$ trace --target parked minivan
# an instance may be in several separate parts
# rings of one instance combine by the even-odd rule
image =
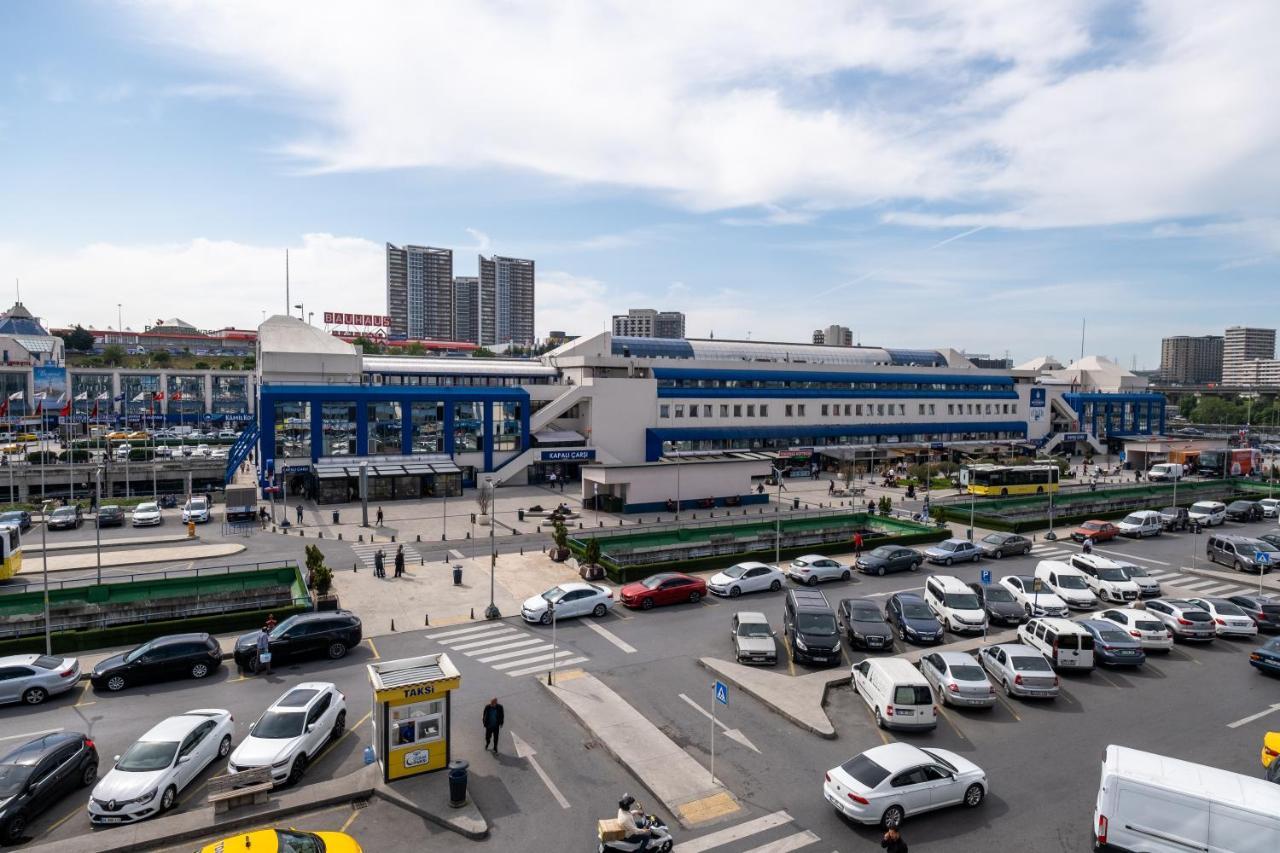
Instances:
[[[1179,463],[1161,463],[1152,466],[1148,472],[1148,479],[1152,481],[1165,481],[1178,480],[1182,479],[1185,474],[1185,469],[1183,465]]]
[[[809,588],[788,589],[784,602],[784,634],[789,644],[793,661],[832,664],[840,661],[840,634],[835,614],[826,597],[821,591]]]
[[[938,575],[927,579],[925,587],[925,602],[945,628],[955,633],[973,632],[979,634],[987,629],[987,617],[981,601],[971,588],[956,576]]]
[[[1217,851],[1224,853],[1271,853],[1280,847],[1280,785],[1213,767],[1116,745],[1108,745],[1104,754],[1095,809],[1093,830],[1098,850],[1143,851],[1150,853],[1185,853],[1192,850]]]
[[[1142,510],[1131,513],[1118,523],[1118,527],[1122,535],[1130,537],[1143,538],[1151,536],[1158,536],[1162,533],[1163,527],[1160,512],[1153,510]]]
[[[1280,560],[1280,551],[1273,545],[1265,541],[1242,536],[1215,534],[1208,537],[1206,544],[1206,556],[1210,561],[1231,567],[1238,571],[1266,573],[1271,563]],[[1259,565],[1254,557],[1257,552],[1266,552],[1270,562]]]
[[[924,676],[906,659],[899,657],[866,659],[851,667],[851,678],[854,691],[861,696],[873,713],[877,724],[880,728],[931,729],[936,727],[936,716],[931,688]]]
[[[1188,511],[1189,520],[1193,523],[1198,523],[1205,526],[1220,526],[1226,521],[1226,507],[1224,503],[1216,501],[1201,501],[1192,504]]]
[[[1093,636],[1077,624],[1067,619],[1051,617],[1036,617],[1018,628],[1018,637],[1021,642],[1038,650],[1059,670],[1073,669],[1090,670],[1094,667]]]
[[[1079,569],[1073,567],[1064,562],[1052,560],[1044,560],[1037,564],[1034,576],[1045,584],[1072,609],[1092,609],[1097,605],[1097,599],[1088,582],[1087,576]]]

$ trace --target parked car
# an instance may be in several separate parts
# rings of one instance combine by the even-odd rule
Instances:
[[[31,529],[32,523],[32,517],[29,511],[21,510],[13,510],[0,513],[0,525],[11,525],[16,526],[22,531],[27,531]]]
[[[1260,631],[1280,631],[1280,596],[1272,596],[1252,594],[1228,596],[1227,600],[1239,607],[1255,622]]]
[[[42,704],[47,698],[72,690],[79,681],[80,667],[78,658],[29,654],[0,657],[0,704],[18,702],[30,705]]]
[[[1145,567],[1119,560],[1115,560],[1115,562],[1124,573],[1126,577],[1138,587],[1140,599],[1162,596],[1162,590],[1159,580]]]
[[[855,561],[855,566],[860,572],[882,576],[889,572],[917,570],[925,558],[916,550],[899,546],[880,546],[859,556]]]
[[[943,628],[921,597],[915,593],[901,592],[891,595],[886,605],[885,616],[886,621],[895,628],[899,638],[905,642],[932,644],[942,642],[944,638]]]
[[[310,657],[324,656],[334,660],[344,657],[350,649],[358,645],[362,639],[362,623],[356,615],[346,610],[299,613],[279,623],[269,634],[269,648],[274,666]],[[235,664],[242,669],[249,669],[256,665],[258,632],[250,632],[237,638],[233,652]]]
[[[1181,463],[1160,463],[1152,466],[1147,473],[1148,480],[1154,482],[1180,480],[1186,475],[1186,469]]]
[[[522,604],[521,615],[524,620],[531,623],[551,624],[553,617],[558,620],[589,615],[602,618],[614,605],[612,591],[607,588],[587,582],[567,582],[551,588],[543,593],[526,599]]]
[[[979,599],[967,585],[957,577],[946,575],[937,575],[926,580],[924,601],[945,628],[955,633],[985,633],[988,625],[986,613]]]
[[[1029,618],[1036,616],[1047,616],[1066,617],[1070,611],[1065,601],[1051,591],[1045,583],[1030,576],[1010,576],[1000,577],[999,584],[1011,593],[1015,601],[1022,606],[1025,616]]]
[[[1027,617],[1022,605],[1016,601],[1013,595],[1006,587],[996,584],[974,582],[969,584],[970,589],[977,595],[987,616],[989,625],[1006,625],[1017,626]]]
[[[924,749],[902,742],[894,742],[869,749],[825,774],[824,797],[845,817],[858,823],[879,824],[886,828],[896,828],[908,816],[952,805],[979,806],[989,790],[985,773],[981,768],[953,752],[935,748]]]
[[[978,547],[984,556],[1000,559],[1006,556],[1026,555],[1030,553],[1033,544],[1030,539],[1014,533],[993,532],[983,537],[978,543]]]
[[[1163,525],[1160,512],[1153,510],[1141,510],[1129,514],[1117,524],[1120,534],[1127,537],[1136,538],[1144,538],[1158,536],[1163,532]]]
[[[136,505],[131,515],[131,523],[134,527],[159,525],[163,523],[162,511],[158,504],[153,502],[148,502]]]
[[[130,823],[168,811],[177,803],[178,796],[211,763],[230,754],[234,731],[234,721],[230,712],[223,709],[197,709],[164,720],[151,728],[121,756],[117,757],[114,767],[96,785],[89,800],[88,809],[91,824],[98,825]]]
[[[1280,548],[1265,540],[1225,534],[1212,534],[1206,540],[1206,556],[1209,561],[1232,567],[1237,571],[1267,573],[1274,563],[1280,563]],[[1260,552],[1268,554],[1263,563],[1257,556]]]
[[[1145,607],[1148,613],[1159,619],[1173,635],[1175,640],[1180,639],[1190,641],[1212,641],[1216,635],[1213,619],[1209,613],[1188,601],[1180,599],[1158,599],[1146,602]]]
[[[1073,670],[1088,671],[1094,668],[1093,638],[1091,634],[1070,620],[1054,617],[1035,617],[1017,629],[1017,637],[1024,644],[1041,652],[1056,670]]]
[[[1280,499],[1276,498],[1266,498],[1257,501],[1263,512],[1263,518],[1277,518],[1280,513]]]
[[[736,660],[740,663],[759,663],[776,666],[778,658],[776,635],[763,613],[746,611],[740,611],[732,617],[731,634]]]
[[[676,572],[665,572],[652,575],[642,580],[624,585],[621,589],[619,597],[622,604],[630,608],[650,609],[655,606],[689,602],[697,603],[706,595],[706,583],[700,578]]]
[[[816,553],[795,558],[789,565],[786,573],[792,580],[812,586],[822,581],[840,580],[848,581],[851,576],[850,567],[831,558]]]
[[[1263,516],[1263,509],[1256,501],[1246,500],[1236,500],[1227,505],[1225,511],[1227,520],[1239,522],[1254,522],[1260,520]]]
[[[83,524],[83,513],[79,505],[57,507],[47,518],[47,526],[49,530],[70,529],[77,529]]]
[[[938,543],[924,550],[925,557],[929,562],[949,566],[957,562],[974,561],[981,559],[982,553],[972,542],[964,539],[952,538]]]
[[[1037,565],[1034,576],[1045,585],[1071,608],[1088,610],[1097,605],[1097,599],[1088,582],[1088,576],[1082,571],[1064,562],[1052,560],[1042,560]]]
[[[185,504],[182,510],[182,522],[185,524],[190,522],[201,523],[207,523],[210,519],[210,510],[208,501],[203,496],[193,496]]]
[[[1275,675],[1280,675],[1280,637],[1273,637],[1262,646],[1251,651],[1249,660],[1250,665],[1261,671]]]
[[[1071,532],[1070,536],[1072,540],[1079,542],[1090,540],[1095,543],[1113,540],[1119,533],[1119,528],[1110,522],[1102,520],[1088,520],[1081,524]]]
[[[1082,553],[1070,556],[1069,565],[1082,573],[1089,589],[1100,601],[1124,604],[1138,600],[1142,594],[1142,588],[1119,563],[1099,555]],[[1151,582],[1155,588],[1155,595],[1159,593],[1159,585],[1152,577]]]
[[[919,662],[921,673],[932,686],[943,704],[964,707],[993,707],[996,701],[995,689],[984,670],[974,657],[962,652],[939,651],[924,655]]]
[[[1257,636],[1258,627],[1253,620],[1244,610],[1225,598],[1219,597],[1198,597],[1187,599],[1190,603],[1208,612],[1212,616],[1217,635],[1225,637],[1250,638]]]
[[[1255,538],[1268,543],[1280,549],[1280,531],[1270,531],[1270,532],[1260,534]]]
[[[1219,526],[1226,522],[1226,505],[1218,501],[1200,501],[1192,504],[1188,511],[1188,519],[1191,524],[1199,524],[1206,527]]]
[[[122,526],[124,522],[125,514],[122,508],[117,505],[103,505],[98,508],[96,515],[96,526],[99,528],[107,527]]]
[[[886,621],[877,601],[867,598],[848,598],[840,600],[837,611],[850,646],[869,650],[893,650],[893,627]]]
[[[59,731],[45,734],[7,748],[0,756],[0,843],[13,844],[22,840],[30,823],[72,791],[96,783],[99,760],[94,742],[82,733]]]
[[[345,833],[328,831],[308,832],[294,828],[286,829],[273,828],[240,833],[201,848],[200,853],[361,853],[361,847],[353,837]]]
[[[222,666],[222,651],[218,641],[206,633],[188,633],[158,637],[125,653],[110,656],[94,666],[90,678],[94,690],[119,691],[128,686],[187,678],[204,679]]]
[[[1084,619],[1077,624],[1092,636],[1093,642],[1094,657],[1097,663],[1112,666],[1139,666],[1145,663],[1146,656],[1140,640],[1131,636],[1118,625],[1108,620],[1100,619]]]
[[[865,658],[851,667],[851,685],[854,693],[861,697],[872,713],[877,726],[882,729],[931,730],[937,726],[937,716],[930,684],[908,660],[900,657]]]
[[[294,784],[300,781],[310,761],[314,759],[325,745],[344,734],[346,722],[345,696],[334,684],[326,682],[303,682],[282,695],[255,721],[246,737],[230,756],[226,770],[232,774],[261,767],[270,767],[272,782],[277,785]],[[410,743],[427,738],[419,727],[409,739],[398,738],[399,742]],[[403,725],[424,727],[430,724],[411,720]],[[436,717],[437,736],[440,719]]]
[[[744,562],[732,566],[712,576],[707,582],[708,591],[716,595],[734,598],[745,592],[776,591],[782,588],[784,577],[783,573],[772,566],[758,562]]]
[[[784,636],[789,644],[792,661],[818,664],[833,664],[839,662],[841,656],[838,624],[834,612],[824,594],[818,590],[793,588],[788,590],[784,598],[783,625]]]
[[[1006,695],[1027,698],[1056,698],[1059,691],[1059,679],[1048,660],[1037,649],[1018,643],[1005,643],[980,647],[978,654],[978,659],[993,681],[1003,687]]]
[[[1143,610],[1128,608],[1111,608],[1090,613],[1089,619],[1109,621],[1117,625],[1139,642],[1144,651],[1169,651],[1173,646],[1173,634],[1166,626],[1163,620]]]
[[[1189,526],[1189,521],[1188,510],[1182,507],[1172,506],[1159,510],[1163,529],[1167,531],[1173,531],[1186,530]]]

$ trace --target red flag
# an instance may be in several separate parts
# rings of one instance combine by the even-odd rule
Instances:
[[[176,391],[171,393],[170,398],[173,401],[180,401],[182,396],[181,391]]]
[[[8,413],[9,403],[8,399],[6,399],[2,402],[0,402],[0,417],[7,417]]]
[[[96,400],[95,401],[90,415],[90,419],[96,419],[98,415],[98,404]]]
[[[68,398],[59,412],[60,417],[69,418],[72,413],[72,401]]]
[[[153,396],[153,400],[158,401],[163,401],[165,397],[165,391],[156,391]]]
[[[43,407],[44,397],[38,397],[34,414],[37,416],[41,416]]]

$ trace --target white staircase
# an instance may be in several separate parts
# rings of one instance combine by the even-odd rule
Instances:
[[[586,393],[586,385],[573,385],[553,400],[533,414],[530,419],[530,435],[535,434],[544,429],[580,400]]]

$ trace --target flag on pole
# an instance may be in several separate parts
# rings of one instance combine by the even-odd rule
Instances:
[[[165,398],[165,392],[162,390],[154,393],[153,396],[153,400],[158,401],[163,401]]]
[[[68,418],[72,415],[72,400],[63,397],[64,403],[59,412],[59,417]]]
[[[88,392],[82,392],[73,398],[76,401],[86,401],[89,397]]]
[[[125,393],[120,393],[122,394],[117,395],[113,398],[113,402],[118,403],[123,403],[125,400]]]
[[[6,399],[0,402],[0,418],[7,417],[9,405],[9,401],[10,400]]]
[[[131,402],[141,402],[147,398],[147,392],[140,392],[139,394],[132,398]]]
[[[23,399],[25,395],[25,391],[18,391],[13,394],[9,395],[8,400],[11,401],[15,401]]]
[[[90,416],[90,420],[98,418],[98,412],[99,408],[98,403],[95,399]]]

